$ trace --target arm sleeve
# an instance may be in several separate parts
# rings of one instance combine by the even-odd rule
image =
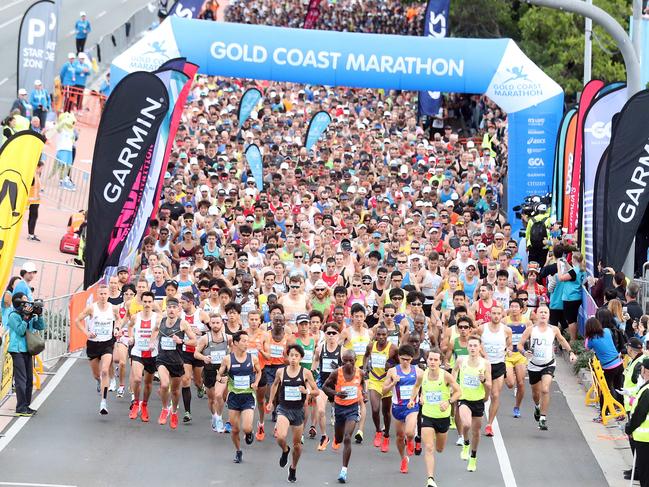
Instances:
[[[630,434],[642,424],[647,417],[647,415],[649,412],[649,393],[643,393],[640,397],[638,404],[635,409],[628,424],[627,425],[626,430],[627,434]]]

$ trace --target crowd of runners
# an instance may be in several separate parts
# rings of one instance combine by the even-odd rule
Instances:
[[[317,440],[317,451],[341,450],[342,464],[337,480],[346,483],[353,445],[368,442],[383,453],[397,452],[400,472],[407,474],[412,456],[424,455],[428,486],[435,486],[435,452],[443,452],[449,434],[469,472],[477,471],[480,435],[493,436],[503,385],[515,390],[515,408],[506,412],[547,432],[550,422],[550,390],[558,345],[573,356],[570,344],[555,325],[570,323],[555,303],[570,302],[571,283],[581,284],[580,255],[571,255],[572,271],[563,257],[570,249],[547,222],[547,234],[531,262],[527,251],[531,236],[519,237],[501,209],[507,157],[507,115],[485,97],[449,95],[437,116],[418,119],[416,93],[271,83],[200,76],[195,81],[170,158],[157,219],[152,220],[134,268],[123,268],[98,287],[97,298],[74,322],[88,337],[87,353],[100,397],[99,413],[108,415],[110,394],[131,399],[130,419],[176,428],[192,421],[192,408],[209,407],[213,431],[231,434],[235,463],[242,463],[246,443],[276,441],[280,467],[288,467],[288,481],[295,481],[305,436]],[[421,12],[401,8],[397,2],[339,2],[321,17],[319,28],[420,34]],[[226,15],[227,20],[290,25],[292,16],[275,1],[233,2]],[[303,146],[309,120],[319,109],[329,111],[333,120],[324,136],[310,153]],[[236,112],[242,93],[253,85],[261,88],[265,98],[240,131]],[[264,178],[261,192],[245,161],[244,149],[251,142],[263,147]],[[163,406],[152,411],[150,399],[155,387]],[[533,396],[524,403],[527,376]]]

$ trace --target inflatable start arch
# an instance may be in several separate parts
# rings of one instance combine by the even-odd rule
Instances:
[[[114,84],[129,72],[141,70],[152,71],[171,58],[182,57],[200,66],[199,72],[212,75],[323,85],[410,90],[430,90],[474,94],[486,94],[508,114],[509,132],[508,219],[516,227],[516,221],[511,207],[520,203],[525,195],[546,193],[551,190],[553,165],[556,136],[563,110],[563,90],[525,55],[511,39],[494,39],[490,40],[401,36],[309,30],[195,20],[172,16],[115,59],[111,67],[111,79]]]

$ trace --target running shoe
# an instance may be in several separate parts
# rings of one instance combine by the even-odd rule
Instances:
[[[247,445],[251,445],[253,443],[254,439],[252,432],[250,432],[245,434],[245,442]]]
[[[111,392],[115,391],[117,387],[116,379],[114,377],[110,379],[109,388],[108,390]]]
[[[130,420],[134,420],[137,418],[139,411],[139,401],[134,401],[131,405],[129,416]]]
[[[543,431],[547,431],[548,430],[547,421],[545,418],[540,418],[539,423],[539,429]]]
[[[148,408],[147,404],[143,402],[141,405],[141,421],[144,422],[149,422],[150,417],[149,416]]]
[[[427,483],[426,487],[437,487],[437,485],[433,477],[428,477]]]
[[[303,445],[304,443],[304,435],[301,435],[300,443]]]
[[[15,415],[21,417],[32,417],[33,415],[33,413],[28,410],[24,410],[26,411],[16,411]]]
[[[215,416],[213,414],[211,417],[211,427],[214,432],[218,431],[217,430],[217,420]]]
[[[516,418],[520,418],[521,414],[520,412],[520,408],[518,407],[514,407],[513,410],[513,417]]]
[[[357,444],[361,444],[363,440],[363,433],[360,429],[355,435],[355,443]]]
[[[165,425],[167,422],[169,411],[167,408],[163,408],[161,411],[158,421],[159,424],[161,425]]]
[[[413,440],[407,440],[406,443],[407,454],[408,456],[412,456],[414,453],[415,446]]]
[[[204,385],[201,385],[203,386],[197,388],[197,396],[200,400],[201,399],[205,396],[206,390]]]
[[[408,468],[409,458],[406,456],[401,459],[400,470],[401,473],[406,474],[408,473]]]
[[[383,453],[387,453],[389,451],[389,447],[390,441],[389,437],[384,436],[382,440],[381,449],[379,450]]]
[[[296,469],[289,467],[288,471],[289,471],[287,482],[294,483],[297,481],[296,474]]]
[[[108,413],[107,407],[107,403],[105,399],[102,399],[100,402],[100,406],[99,411],[101,415],[107,415]]]
[[[100,393],[101,391],[101,383],[99,379],[96,379],[96,389],[97,393]]]
[[[264,426],[263,424],[258,422],[257,428],[256,439],[256,440],[260,442],[264,440],[265,438],[265,431]]]
[[[420,456],[422,452],[422,447],[421,440],[419,437],[415,437],[415,450],[414,452],[416,456]]]
[[[286,451],[282,451],[279,462],[279,467],[284,468],[287,464],[290,451],[290,447],[287,446],[287,450]]]
[[[178,416],[177,412],[172,412],[170,415],[170,425],[171,429],[176,429],[178,425]]]
[[[464,440],[463,436],[460,435],[456,441],[456,446],[463,446],[464,444]]]
[[[317,435],[317,431],[314,425],[311,425],[308,433],[309,439],[315,439],[316,435]]]
[[[332,444],[332,450],[336,451],[339,450],[340,446],[340,443],[337,443],[335,439],[335,437]]]
[[[541,414],[540,407],[537,405],[535,405],[534,412],[534,419],[537,423],[539,421]]]
[[[485,428],[485,435],[488,437],[493,437],[494,435],[492,425],[488,424]]]
[[[329,439],[327,435],[325,434],[326,435],[322,435],[318,446],[317,449],[319,451],[325,451],[329,443]]]
[[[376,432],[375,435],[373,443],[374,447],[378,448],[379,447],[380,447],[382,442],[383,434],[382,432]]]
[[[192,417],[190,412],[185,412],[183,418],[183,423],[189,423],[192,421]]]
[[[225,425],[222,419],[220,416],[216,418],[215,422],[216,426],[216,430],[214,430],[218,433],[225,433],[226,430]]]
[[[602,417],[600,413],[598,416],[594,417],[592,421],[596,423],[602,423]]]
[[[470,457],[468,463],[467,467],[467,471],[471,472],[475,472],[477,468],[477,458],[475,457]]]
[[[347,473],[346,471],[341,469],[341,470],[337,479],[339,483],[343,484],[347,482]]]
[[[226,433],[231,433],[232,427],[231,428],[231,424],[229,421],[225,423],[225,428],[224,426],[225,432]]]
[[[125,387],[124,385],[120,385],[117,390],[116,395],[119,398],[123,398],[124,396],[125,391]]]
[[[37,410],[35,410],[29,407],[28,408],[27,406],[26,411],[32,415],[36,415],[37,414]]]
[[[467,460],[469,459],[470,449],[470,445],[468,444],[464,445],[463,445],[461,453],[461,459],[466,461]]]
[[[456,422],[455,423],[455,419],[452,415],[450,421],[450,429],[455,430],[457,429]]]
[[[233,461],[238,464],[241,463],[242,463],[242,452],[241,450],[237,450],[235,453],[235,456]]]

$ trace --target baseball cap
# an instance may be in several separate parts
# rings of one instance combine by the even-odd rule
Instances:
[[[190,268],[191,266],[190,262],[188,260],[184,260],[180,262],[179,267],[182,268]]]
[[[381,238],[382,234],[379,232],[373,232],[372,235],[373,238]]]
[[[27,90],[23,88],[21,88],[18,90],[18,94],[21,95],[27,95]]]
[[[322,270],[322,269],[320,265],[318,264],[312,264],[310,267],[310,272],[315,273],[320,272],[321,274]]]
[[[310,322],[310,319],[308,314],[304,313],[300,314],[298,314],[296,318],[296,323],[309,322]]]
[[[476,248],[477,248],[478,251],[485,251],[487,250],[487,246],[483,243],[479,243]]]
[[[346,239],[345,239],[341,241],[341,249],[346,250],[350,250],[352,249],[352,245],[350,241]]]
[[[117,274],[124,272],[128,273],[129,271],[127,267],[125,266],[119,266],[117,269]]]
[[[315,289],[325,289],[328,287],[325,281],[321,279],[317,280],[314,286]]]
[[[643,346],[642,342],[637,337],[633,337],[631,338],[630,338],[627,344],[628,347],[633,349],[636,350],[642,350],[642,346]]]
[[[36,266],[33,262],[29,261],[28,261],[23,264],[22,269],[24,272],[31,273],[37,272],[37,270]]]

